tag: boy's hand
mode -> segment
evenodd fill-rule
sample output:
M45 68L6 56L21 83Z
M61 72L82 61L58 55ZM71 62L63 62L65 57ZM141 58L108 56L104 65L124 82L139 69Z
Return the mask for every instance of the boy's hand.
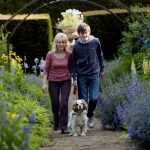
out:
M77 81L75 79L73 82L73 86L77 87Z
M104 76L104 72L100 72L100 77L102 80Z

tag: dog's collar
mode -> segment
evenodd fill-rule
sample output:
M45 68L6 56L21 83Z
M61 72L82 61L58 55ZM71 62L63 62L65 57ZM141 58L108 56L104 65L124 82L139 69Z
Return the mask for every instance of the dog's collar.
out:
M78 111L78 113L75 112L71 114L74 115L80 115L84 112L79 113Z

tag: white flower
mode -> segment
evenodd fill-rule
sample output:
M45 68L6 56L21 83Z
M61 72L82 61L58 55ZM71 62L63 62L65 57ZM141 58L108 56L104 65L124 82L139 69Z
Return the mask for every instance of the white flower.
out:
M70 9L66 10L67 11L61 13L61 14L63 18L62 20L58 22L57 26L63 28L72 27L76 27L81 23L82 23L84 19L83 16L82 12L78 11L80 10L73 9Z

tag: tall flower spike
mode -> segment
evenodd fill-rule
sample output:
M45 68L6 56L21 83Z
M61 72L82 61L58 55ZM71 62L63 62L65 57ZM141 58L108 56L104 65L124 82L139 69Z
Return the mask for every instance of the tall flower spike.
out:
M134 60L132 59L131 67L131 71L133 71L136 75L136 68Z
M150 73L150 62L144 58L143 63L143 69L144 75L148 75L146 74Z

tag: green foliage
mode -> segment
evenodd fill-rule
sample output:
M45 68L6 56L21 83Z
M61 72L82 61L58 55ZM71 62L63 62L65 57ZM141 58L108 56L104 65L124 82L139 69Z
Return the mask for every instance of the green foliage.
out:
M1 115L0 120L0 125L1 123L0 129L1 133L0 134L0 144L1 150L10 150L23 149L23 145L26 139L25 137L25 133L24 133L21 125L20 120L19 118L12 120L13 119L8 119L7 116Z
M24 126L25 130L30 130L30 134L28 134L28 140L27 142L25 138L25 143L28 143L28 149L31 150L36 149L45 144L48 143L48 136L51 131L52 125L52 116L50 107L49 98L48 94L43 94L42 92L41 85L41 81L38 77L26 75L26 79L23 75L22 69L15 66L15 70L11 68L11 72L7 72L6 69L4 72L0 72L0 104L2 104L4 100L6 102L9 109L3 111L6 113L6 111L11 113L14 114L10 116L23 116L22 119L16 120L16 122L12 121L10 129L14 124L17 129L13 131L9 131L9 125L7 130L7 125L5 124L7 131L5 130L4 129L4 134L8 131L8 135L14 134L12 135L17 136L15 135L19 133L21 139L21 134L19 126L23 127ZM5 141L10 140L8 139L12 137L11 136L7 136L4 140ZM18 149L22 149L23 148L18 148L22 145L20 141L20 143L17 143ZM32 84L32 88L28 88L31 86ZM17 123L18 126L16 126Z
M28 20L28 19L24 21L23 22L15 32L10 41L14 48L13 49L23 60L25 54L27 58L26 61L28 64L29 68L31 68L33 66L34 62L34 58L36 57L40 59L42 57L46 58L45 57L47 53L51 48L52 46L53 34L51 20L50 16L47 14L39 14L41 15L36 15L40 17L38 18L35 14L35 19L34 17ZM20 18L17 20L12 20L8 25L6 29L7 29L7 31L11 32L14 30L18 23L20 23L21 19ZM2 20L1 19L0 24L4 24L5 20L2 21ZM7 46L5 43L4 47L6 52Z
M122 75L123 74L128 74L130 71L131 57L127 57L129 58L122 58L116 59L110 62L111 63L106 63L105 67L106 69L106 73L104 74L106 74L103 82L105 82L105 79L109 79L113 81L111 82L118 81L119 79Z
M48 28L48 30L47 31L49 36L48 37L48 49L49 51L52 47L53 35L52 26L51 17L49 16L47 20Z
M102 48L104 54L104 58L107 60L111 60L112 58L116 57L117 53L117 45L119 44L121 37L122 39L121 31L123 31L125 27L125 25L124 23L119 21L115 16L110 14L105 14L107 15L102 15L88 16L86 17L85 15L85 21L90 25L91 29L92 35L99 38L101 42ZM128 17L128 14L117 14L122 20L126 20L124 19Z
M11 117L6 114L6 103L5 103L1 101L0 106L0 107L4 109L1 109L0 112L0 146L1 150L27 150L28 148L28 142L25 146L26 138L26 134L23 130L23 126L24 126L21 120L23 118L20 116L18 116L14 118Z
M40 87L41 87L42 83L42 79L34 75L27 75L27 73L24 77L24 84L21 85L24 85L20 87L22 87L22 93L27 96L29 96L33 99L37 101L37 102L43 106L48 110L51 112L51 106L49 98L48 91L47 93L43 93L43 92Z
M48 93L43 93L42 90L41 86L42 84L42 80L38 77L34 75L27 75L29 74L23 75L23 71L19 68L14 72L9 72L5 71L4 73L0 74L0 77L3 81L5 89L9 91L20 93L23 95L27 97L29 97L40 104L40 105L44 107L51 112L51 106Z
M7 37L5 36L4 35L2 31L0 31L0 35L2 39L0 39L1 40L0 43L0 56L1 58L2 54L7 52L6 49L7 41ZM1 29L0 28L0 30L1 30Z
M53 13L57 10L58 11L59 9L61 13L62 8L64 10L70 8L77 8L85 10L93 10L94 8L90 5L85 5L85 3L78 2L74 1L69 2L67 1L63 2L62 4L62 2L54 4L53 4L56 8L57 9L53 11L48 7L45 7L38 11L43 12L52 11L52 13ZM0 0L1 9L0 13L4 13L15 12L20 8L24 6L26 4L30 2L32 0ZM120 1L128 7L133 6L137 4L143 5L145 6L149 5L149 0L132 0L134 1L128 0L122 0ZM49 2L46 0L37 0L35 3L25 10L24 9L23 13L28 13L35 9L41 5ZM106 7L107 8L112 8L116 7L116 4L114 4L113 1L106 1L92 0L92 2L94 2L98 4L100 4ZM114 0L115 3L117 2ZM58 6L60 7L57 7Z
M22 119L25 124L30 123L31 123L32 126L31 127L32 136L31 140L34 142L34 146L38 147L44 144L45 142L48 138L49 133L51 132L52 124L51 126L52 120L52 116L50 112L43 107L38 104L35 100L21 94L22 93L16 92L15 93L3 91L3 95L2 93L1 96L0 100L1 102L4 98L7 102L7 104L9 108L9 111L14 113L22 115L26 117ZM30 120L31 117L34 116L34 120ZM31 147L33 146L31 142ZM36 137L34 140L34 136ZM26 119L27 117L28 119ZM29 121L27 120L29 119ZM35 141L36 140L38 141Z
M22 79L23 74L22 70L18 68L17 70L13 70L13 72L4 71L4 72L0 74L0 76L3 81L4 85L7 90L16 91L19 89L20 89L20 87L23 83L23 77Z
M131 68L132 59L134 60L136 68L138 74L141 75L143 74L143 70L142 66L143 64L144 54L142 53L138 53L133 55L122 57L117 58L109 62L106 62L105 68L106 68L105 74L105 78L103 79L104 85L106 80L112 80L110 81L115 82L119 80L119 78L122 78L122 75L125 74L130 74Z
M150 19L149 14L141 14L140 19L140 21L139 21L134 18L128 18L127 22L128 26L128 31L124 31L122 32L123 38L121 39L121 43L122 43L119 47L118 51L118 55L121 56L127 56L132 55L138 53L144 53L148 51L148 49L150 42L149 32L150 32L148 28L149 22Z
M112 127L117 130L123 127L123 128L127 130L132 140L137 142L138 148L143 149L149 145L149 119L148 121L149 107L148 103L149 99L149 79L144 74L143 65L143 61L145 57L148 61L150 56L149 47L149 32L147 26L148 25L147 19L149 17L147 14L147 17L141 25L137 20L129 24L130 32L123 32L124 36L122 40L122 44L120 48L119 58L106 63L105 77L102 82L103 90L101 94L101 100L99 104L99 114L102 125L103 128ZM133 73L133 67L136 71L136 75L142 80L146 80L141 85ZM134 86L137 86L137 90L134 91ZM130 75L132 71L133 82ZM119 116L123 114L124 115L123 119ZM121 105L123 109L121 111L120 107ZM145 40L145 34L146 36L146 43ZM142 44L141 40L142 37ZM134 68L133 66L134 61ZM132 64L132 68L131 67Z
M34 116L34 118L33 123L31 128L32 130L32 136L33 138L32 141L34 138L35 135L37 140L38 138L39 143L36 143L37 145L35 146L39 146L41 144L43 145L48 137L48 136L51 131L52 125L51 126L52 119L52 115L50 115L50 112L43 107L41 106L36 102L30 98L24 97L21 95L20 94L20 98L16 99L16 103L15 104L11 106L12 111L19 112L17 113L24 114L27 118L31 118L29 117ZM35 141L33 142L35 143Z
M102 99L101 100L99 104L99 112L100 118L102 125L103 128L110 127L114 127L117 131L118 129L123 127L122 123L118 117L118 115L116 109L118 105L122 104L127 102L127 98L125 94L127 92L125 92L128 86L128 84L130 81L131 64L132 60L134 60L136 68L137 74L141 75L143 74L142 69L144 55L143 53L139 53L137 54L131 55L129 56L116 58L116 59L109 62L106 62L105 68L105 76L103 80L102 81L103 92L101 94Z
M149 67L150 53L139 53L132 56L132 57L135 62L135 67L137 76L141 79L139 80L147 80L147 82L150 78L149 73ZM146 61L146 65L145 63Z

